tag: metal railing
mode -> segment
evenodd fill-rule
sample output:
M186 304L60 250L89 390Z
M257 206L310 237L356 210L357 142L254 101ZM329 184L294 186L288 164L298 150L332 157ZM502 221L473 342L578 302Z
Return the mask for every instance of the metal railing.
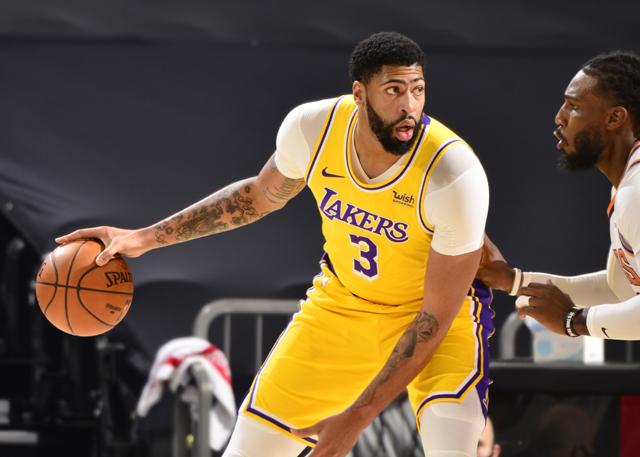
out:
M263 361L264 325L263 315L291 315L299 309L299 300L261 299L236 299L222 299L210 302L201 309L194 322L193 335L209 341L209 330L212 323L220 317L224 318L222 333L223 342L222 349L228 359L231 360L232 349L231 342L231 314L249 314L255 316L255 350L254 365L256 373ZM194 424L190 416L189 406L180 399L180 395L175 395L173 419L174 424L173 445L173 457L207 457L211 455L210 443L209 414L214 401L211 385L207 377L204 367L195 363L191 368L198 394L198 419Z

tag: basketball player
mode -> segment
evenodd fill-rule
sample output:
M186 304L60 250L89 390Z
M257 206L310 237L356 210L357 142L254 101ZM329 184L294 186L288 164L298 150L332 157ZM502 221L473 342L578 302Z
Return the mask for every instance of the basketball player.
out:
M640 204L640 76L640 56L627 52L614 52L597 56L586 63L570 82L565 92L564 101L555 118L557 128L554 133L558 140L557 146L562 152L561 165L570 170L589 169L595 165L612 183L612 198L608 210L611 244L606 270L574 277L563 277L540 273L522 273L519 269L509 267L499 251L490 241L486 241L486 261L478 276L491 287L521 295L516 302L521 317L528 315L534 318L554 332L570 336L587 335L606 339L629 340L640 340Z
M468 145L446 126L423 113L426 95L422 52L418 45L399 33L377 33L359 43L350 58L353 94L299 105L288 114L278 132L275 152L257 176L236 182L184 210L152 226L134 231L107 227L80 230L57 240L63 242L82 237L100 238L107 247L96 259L100 265L117 254L138 256L149 250L243 226L279 209L307 185L317 200L325 243L321 269L301 306L265 361L241 407L239 419L226 452L225 457L295 457L308 445L315 446L312 457L345 456L361 432L391 400L407 387L428 457L474 457L487 412L488 362L487 339L492 329L489 290L478 282L471 285L479 263L488 203L488 185L482 166Z

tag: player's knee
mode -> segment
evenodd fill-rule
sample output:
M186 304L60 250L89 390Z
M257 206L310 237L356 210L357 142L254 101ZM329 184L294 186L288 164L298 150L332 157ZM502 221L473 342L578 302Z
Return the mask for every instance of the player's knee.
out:
M240 414L227 448L222 457L297 457L306 446L290 437L257 421Z
M460 421L472 424L474 424L482 429L484 427L485 419L480 406L478 402L478 405L443 402L434 404L427 407L423 416L431 416L435 418L456 421Z
M423 411L420 418L420 436L427 457L474 457L477 452L478 441L485 424L484 417L478 396L472 391L461 403L445 402L428 405Z
M474 389L465 396L464 401L458 402L445 402L433 403L427 406L423 411L420 422L424 424L430 421L458 421L471 424L474 428L479 427L481 431L485 425L485 418L479 397Z

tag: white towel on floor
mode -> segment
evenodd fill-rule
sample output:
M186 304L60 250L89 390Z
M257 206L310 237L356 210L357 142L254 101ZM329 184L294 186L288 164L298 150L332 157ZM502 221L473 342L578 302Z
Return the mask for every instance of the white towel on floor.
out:
M205 340L197 337L183 337L171 340L160 347L157 353L146 384L139 399L136 410L139 416L144 417L152 406L160 400L164 388L166 384L174 394L179 387L183 387L181 398L191 406L191 411L193 415L197 414L197 407L198 397L191 368L194 364L198 364L204 368L211 386L211 391L216 400L210 412L210 447L215 450L220 450L230 436L236 417L236 405L231 384L231 376L229 364L223 352Z

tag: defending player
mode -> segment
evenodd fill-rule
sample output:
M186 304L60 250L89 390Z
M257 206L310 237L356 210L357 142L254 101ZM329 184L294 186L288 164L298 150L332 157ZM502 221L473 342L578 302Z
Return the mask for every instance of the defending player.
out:
M276 152L257 176L236 182L173 216L150 227L133 231L108 227L80 230L57 241L62 242L81 237L99 237L107 247L96 261L102 264L117 253L134 257L152 249L239 227L278 209L307 185L316 197L326 244L320 271L300 308L277 342L254 381L225 454L229 457L295 457L308 445L317 445L311 456L346 456L360 433L391 400L407 387L417 418L424 447L429 457L474 456L486 414L488 379L487 339L492 329L489 289L472 281L479 263L488 203L488 188L484 169L468 145L444 125L423 113L425 93L422 50L413 41L397 33L378 33L359 43L351 56L352 95L303 104L289 113L278 132Z
M640 216L640 58L635 53L615 52L597 56L586 63L570 82L565 92L564 102L556 116L558 147L563 153L560 163L570 170L589 169L595 165L612 183L612 198L608 210L611 244L606 270L574 277L563 277L540 273L528 273L509 267L497 248L487 239L487 263L478 275L491 287L521 295L517 302L521 318L528 314L553 331L570 336L589 335L596 337L623 340L640 340Z

